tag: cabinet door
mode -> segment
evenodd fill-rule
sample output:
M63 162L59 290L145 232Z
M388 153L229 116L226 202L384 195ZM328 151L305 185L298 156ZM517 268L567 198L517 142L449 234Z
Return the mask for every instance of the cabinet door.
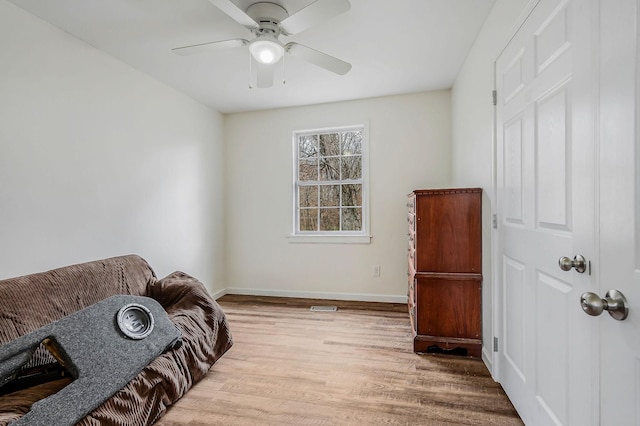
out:
M415 284L416 300L416 322L417 334L438 337L476 339L480 339L481 333L481 276L466 276L459 274L448 276L417 276Z
M427 272L460 273L481 273L481 192L453 192L435 192L419 195L416 200L416 270Z

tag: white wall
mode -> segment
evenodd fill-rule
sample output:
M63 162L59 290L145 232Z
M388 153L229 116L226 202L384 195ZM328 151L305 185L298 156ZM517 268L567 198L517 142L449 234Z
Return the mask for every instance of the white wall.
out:
M227 179L225 204L227 221L227 285L229 292L369 300L406 300L407 286L407 249L406 196L412 189L450 186L450 91L439 91L294 108L225 115ZM308 244L290 243L287 238L292 229L292 131L363 123L369 123L371 226L371 244ZM381 277L372 277L372 265L381 265Z
M494 108L491 102L491 93L494 88L494 63L515 30L514 26L527 7L529 0L497 0L459 74L452 90L452 177L454 186L477 186L484 187L483 210L483 336L486 361L490 364L493 333L492 324L492 295L491 216L495 202L493 178L493 119Z
M160 277L179 269L199 278L213 290L219 289L223 279L223 172L222 116L217 113L23 11L5 0L0 0L0 278L6 278L79 262L131 253L145 257Z

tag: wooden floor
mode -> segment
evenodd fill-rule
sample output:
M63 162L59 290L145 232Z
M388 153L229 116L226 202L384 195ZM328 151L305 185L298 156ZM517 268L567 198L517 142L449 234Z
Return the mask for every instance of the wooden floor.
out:
M226 295L218 300L228 317L234 338L234 346L213 366L208 375L171 408L157 424L166 426L189 425L518 425L523 424L500 386L492 380L482 361L447 355L417 355L412 352L410 328L406 305ZM338 312L310 312L311 305L338 305Z

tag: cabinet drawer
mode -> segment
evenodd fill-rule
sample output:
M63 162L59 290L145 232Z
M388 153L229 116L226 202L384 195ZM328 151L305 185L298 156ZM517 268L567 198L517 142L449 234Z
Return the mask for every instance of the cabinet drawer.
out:
M416 323L416 307L413 305L409 304L408 307L410 319L410 323L412 328L413 335L414 334L415 336L417 328Z
M408 245L409 249L415 252L416 248L416 237L414 232L409 231L407 234L408 238Z
M416 269L416 264L415 249L414 249L410 247L409 246L407 254L408 266L408 271L411 275L411 273L415 273Z
M416 194L414 193L412 193L408 195L407 208L410 214L411 213L415 213L416 203Z
M410 275L408 279L408 303L412 305L415 305L415 279L414 275Z
M416 224L415 218L415 214L411 213L410 212L407 216L407 223L408 229L410 233L415 233L415 222Z

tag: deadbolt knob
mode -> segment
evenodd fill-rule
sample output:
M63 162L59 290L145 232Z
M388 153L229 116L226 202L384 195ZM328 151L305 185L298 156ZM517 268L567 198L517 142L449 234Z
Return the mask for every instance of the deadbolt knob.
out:
M563 271L568 271L572 269L573 267L573 262L571 258L564 256L560 258L558 262L560 267Z
M558 263L560 268L564 271L570 271L573 267L577 272L582 273L586 271L586 262L585 258L581 255L577 255L572 259L565 256L559 258Z

